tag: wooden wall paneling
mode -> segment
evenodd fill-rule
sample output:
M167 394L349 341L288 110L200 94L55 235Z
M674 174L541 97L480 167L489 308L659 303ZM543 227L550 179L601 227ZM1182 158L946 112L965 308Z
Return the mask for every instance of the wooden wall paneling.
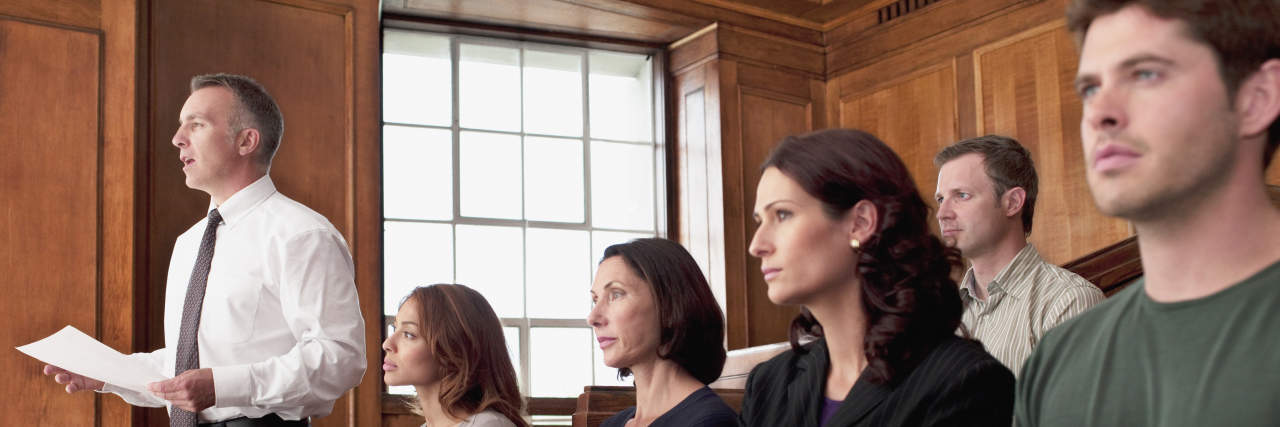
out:
M774 68L816 79L822 79L825 75L825 58L822 46L793 40L737 26L721 24L717 29L719 41L719 50L722 57L737 60L742 63Z
M724 236L724 249L726 269L726 343L728 350L752 346L750 330L756 325L756 314L752 303L750 279L753 275L747 249L750 237L747 232L750 222L744 219L743 213L752 210L749 199L755 192L754 186L749 187L744 179L744 170L751 168L750 160L746 158L742 141L740 94L738 90L738 62L730 60L716 61L707 73L709 93L718 103L713 111L717 120L709 127L716 130L721 141L722 161L721 175L723 184Z
M717 33L719 24L711 24L668 46L668 68L672 75L679 75L686 72L686 70L703 63L717 58L719 49Z
M767 286L760 272L760 260L747 254L747 246L755 230L754 221L750 218L755 205L755 191L760 178L759 168L778 141L787 136L813 131L813 101L806 97L801 97L770 91L762 88L740 85L738 91L740 139L743 167L741 171L744 197L739 219L744 226L739 232L743 239L743 245L740 252L726 255L745 258L747 283L746 297L750 318L747 325L747 347L786 341L789 324L798 311L796 307L777 306L768 299ZM750 80L743 77L750 72L742 72L739 81Z
M139 185L146 164L143 147L147 138L141 119L145 110L140 103L139 91L143 84L139 77L145 74L138 66L145 53L139 45L146 28L142 26L145 7L137 0L113 0L102 4L101 25L104 37L102 104L111 107L102 109L103 155L101 214L102 234L102 279L101 342L125 353L150 350L144 347L146 314L153 309L146 305L146 278L147 264L144 242L145 218L141 206L148 201L143 186ZM142 408L135 408L115 396L99 396L99 427L130 426L141 422L145 412Z
M887 22L876 25L857 33L849 34L837 29L829 34L829 67L836 72L868 63L879 57L899 51L934 37L947 37L954 28L967 26L990 27L1006 25L1012 21L1003 20L992 25L985 25L993 17L1019 9L1038 6L1042 9L1053 9L1054 18L1060 18L1066 9L1060 5L1047 8L1042 6L1059 1L1013 0L948 0L912 12Z
M150 88L152 96L149 127L155 139L148 147L150 162L150 196L156 201L148 210L150 259L168 260L174 238L200 218L209 200L205 194L186 188L176 160L177 151L169 142L192 75L216 72L229 72L253 76L269 90L279 103L286 120L285 135L270 174L281 192L323 214L342 232L352 250L357 267L357 286L365 317L369 360L364 380L356 392L338 401L332 414L312 421L319 426L346 425L373 425L379 424L381 383L376 361L381 359L378 343L381 339L381 288L378 257L380 241L380 201L377 190L380 158L378 139L378 3L371 0L353 0L344 5L308 0L259 0L170 2L154 0L150 3ZM149 305L162 308L167 262L153 262L149 270ZM163 346L162 321L159 310L150 318L149 344L154 348ZM360 414L350 396L358 393Z
M750 29L779 36L786 39L811 44L823 44L824 36L820 28L802 24L798 22L790 23L764 17L691 1L651 0L560 0L609 10L626 11L655 9L668 11L683 15ZM636 5L645 7L637 10Z
M803 13L796 15L800 18L819 23L823 31L827 32L849 21L857 19L862 12L870 11L873 20L875 16L874 11L884 5L897 2L897 0L819 0L808 3L821 3L821 5ZM751 2L757 4L776 5L780 3L800 3L798 2L777 2L773 0L757 0Z
M779 2L771 0L689 0L724 10L738 12L800 27L816 30L823 30L823 23L814 19L805 18L805 15L821 12L825 4L831 1L799 2ZM843 3L858 3L855 1Z
M102 11L102 0L7 0L0 3L0 16L9 16L45 22L56 23L75 27L95 29L99 28Z
M977 109L969 106L979 105L975 99L976 93L975 88L975 68L973 64L973 56L967 53L954 58L956 75L957 115L957 139L963 139L978 136L977 115Z
M797 72L787 69L771 67L767 65L741 61L735 61L739 64L738 87L757 88L810 101L817 97L822 97L824 90L819 90L815 93L814 83L821 84L821 81L811 77L809 73Z
M734 60L739 63L747 64L760 68L774 69L779 71L770 75L784 78L791 87L807 87L797 92L808 93L809 80L823 81L825 68L823 48L819 45L800 42L745 28L719 24L712 24L671 45L671 69L678 73L684 69L710 57Z
M834 46L842 41L848 40L872 28L881 24L879 14L880 9L898 2L898 0L869 0L856 9L845 13L838 17L834 17L827 22L824 34L829 46Z
M0 219L0 269L7 277L7 295L0 302L11 323L0 331L0 341L10 349L49 335L69 324L94 337L104 336L99 318L105 304L129 304L103 295L101 238L103 145L101 127L102 34L95 30L0 17L0 102L0 146L7 155L0 157L0 212L6 213ZM12 425L87 425L94 421L98 396L93 393L64 394L63 387L41 374L43 363L13 350L0 353L0 367L10 375L0 388L5 397L5 423Z
M353 160L352 229L348 243L354 259L357 289L365 322L366 373L361 383L353 392L349 407L349 426L378 426L382 417L383 378L381 369L384 323L382 315L383 290L382 247L382 209L381 78L381 20L378 0L349 0L350 11L347 20L348 39L352 44L353 64L347 68L352 84L347 95L352 101L347 120L351 120Z
M841 112L840 103L840 86L836 80L824 81L817 83L822 86L823 95L820 110L822 114L820 123L814 123L821 128L843 127L840 119Z
M674 71L672 89L674 124L673 187L676 193L669 196L676 204L677 220L673 228L676 239L688 249L703 269L717 298L726 308L726 320L729 325L745 324L743 313L732 307L740 307L742 295L739 288L732 285L741 272L726 263L724 203L726 196L725 180L722 174L725 161L721 142L720 89L719 62L717 58L715 26L713 25L673 45L669 50L670 66ZM738 326L726 326L729 331L737 330Z
M957 140L956 71L954 61L945 61L899 79L890 80L882 86L846 95L840 99L840 126L860 129L874 134L891 147L906 164L924 200L931 201L936 188L937 171L933 164L933 158L939 150ZM931 227L936 230L936 221L930 221Z
M904 75L959 56L969 54L976 47L1006 38L1042 24L1063 18L1066 0L1040 0L1032 2L1020 3L1004 10L998 10L954 27L944 32L935 33L929 28L930 22L916 19L914 13L890 22L901 21L893 35L874 36L865 40L857 39L855 44L836 46L836 39L828 49L827 62L828 81L840 81L841 93L855 92L877 84L890 76ZM955 1L955 5L971 3L976 0L948 0L920 11L921 15L936 6L945 11L949 1ZM874 54L861 52L862 49L879 52ZM884 44L893 48L880 48L877 44ZM979 9L985 6L975 5Z
M1073 88L1077 59L1074 43L1060 20L974 50L973 56L978 134L994 133L1014 137L1032 152L1039 178L1039 193L1031 241L1049 262L1060 264L1097 250L1130 236L1126 221L1104 216L1096 210L1086 182L1079 130L1081 106Z

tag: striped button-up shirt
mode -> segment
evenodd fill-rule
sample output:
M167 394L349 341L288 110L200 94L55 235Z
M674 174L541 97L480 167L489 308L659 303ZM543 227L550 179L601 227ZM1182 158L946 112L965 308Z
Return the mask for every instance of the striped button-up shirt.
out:
M1098 288L1080 276L1045 261L1031 244L1027 244L1006 267L1001 270L987 286L988 296L986 302L976 298L976 281L973 269L969 268L961 283L960 293L964 308L962 323L972 337L980 340L990 353L1009 368L1016 376L1020 376L1022 365L1040 340L1049 329L1104 300L1105 296Z

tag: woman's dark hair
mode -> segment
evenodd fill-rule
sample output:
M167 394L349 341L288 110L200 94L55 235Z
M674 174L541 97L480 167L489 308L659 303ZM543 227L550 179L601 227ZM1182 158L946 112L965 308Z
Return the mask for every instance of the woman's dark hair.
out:
M607 247L601 261L619 255L632 271L649 284L653 291L660 326L659 357L673 361L705 385L720 377L726 358L726 352L722 344L724 337L724 317L698 265L684 247L670 240L655 238L643 238ZM631 376L630 370L624 367L619 370L620 376Z
M772 151L761 167L761 171L774 166L822 203L825 214L832 218L840 218L859 201L867 200L874 204L879 218L876 231L854 254L862 280L861 299L867 322L864 341L869 379L877 383L890 383L911 370L942 338L954 334L961 321L962 307L957 286L950 274L961 266L959 251L944 246L929 230L929 210L904 164L893 151L875 136L858 130L830 129L786 138ZM800 335L823 336L823 328L806 308L791 323L790 342L795 351L805 351L799 344Z
M441 374L439 400L442 408L450 417L461 418L490 409L502 414L517 426L524 427L530 426L522 417L524 401L521 396L513 365L508 355L501 323L496 313L480 293L466 286L454 284L436 284L415 288L400 305L412 300L418 304L422 334ZM415 413L422 414L415 399L410 403Z

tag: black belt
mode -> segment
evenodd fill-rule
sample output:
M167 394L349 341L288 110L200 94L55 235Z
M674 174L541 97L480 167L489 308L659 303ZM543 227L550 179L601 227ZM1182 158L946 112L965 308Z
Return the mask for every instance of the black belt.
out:
M213 423L202 423L198 425L201 427L308 427L310 422L306 419L291 421L287 421L273 413L259 418L254 418L240 417Z

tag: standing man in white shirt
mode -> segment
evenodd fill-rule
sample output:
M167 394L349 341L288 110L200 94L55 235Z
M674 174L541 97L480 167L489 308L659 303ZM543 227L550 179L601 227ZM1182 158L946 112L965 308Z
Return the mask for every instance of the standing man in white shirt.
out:
M1014 139L996 135L988 135L958 142L940 151L934 159L939 171L935 199L938 204L937 217L944 242L959 249L970 265L961 283L960 295L965 308L961 324L975 338L982 342L988 351L1017 375L1027 357L1048 330L1104 300L1104 293L1082 277L1045 261L1027 240L1032 228L1034 209L1038 191L1038 179L1030 153Z
M354 283L353 263L346 242L325 217L277 192L268 172L283 132L283 118L278 106L261 85L246 76L217 74L194 76L172 143L177 147L188 187L210 194L209 219L198 222L177 239L170 264L165 305L165 348L131 356L174 378L149 385L150 393L138 393L80 376L49 365L43 370L69 391L91 390L115 393L133 405L154 407L169 406L171 426L219 425L256 426L307 426L309 417L328 415L339 397L358 383L366 369L363 324Z

